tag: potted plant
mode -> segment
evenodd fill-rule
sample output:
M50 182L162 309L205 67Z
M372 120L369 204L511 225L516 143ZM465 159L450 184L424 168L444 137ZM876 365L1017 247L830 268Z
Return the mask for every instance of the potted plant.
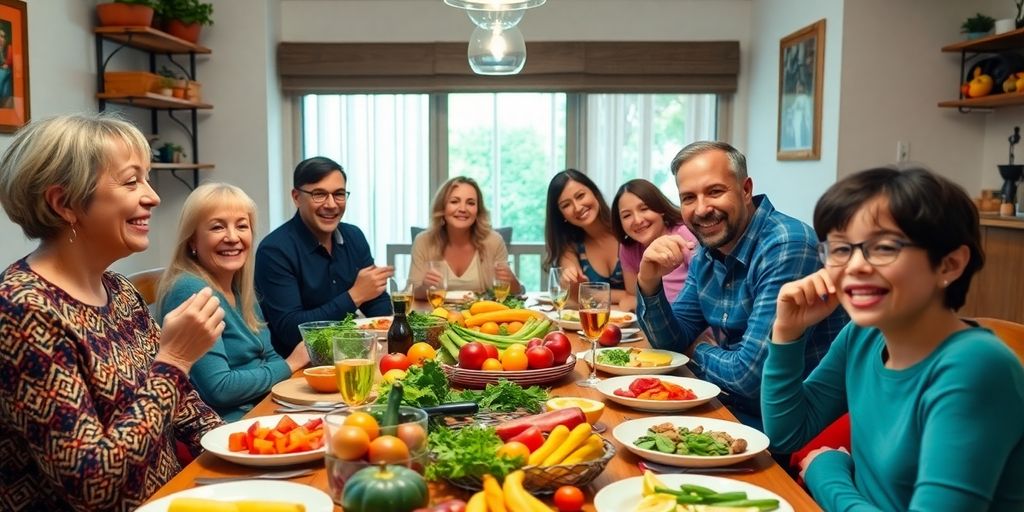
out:
M973 39L985 36L994 28L995 21L994 18L978 13L976 15L965 20L961 26L962 31L965 35L966 39Z
M186 92L188 85L188 83L181 74L176 73L165 66L161 66L159 73L162 77L170 80L166 83L170 86L173 97L180 99L184 99L186 96ZM161 85L164 85L163 80Z
M153 19L157 0L115 0L111 2L98 4L96 9L100 26L150 26Z
M183 147L177 144L166 142L158 150L160 163L180 163L183 158L187 156L184 152Z
M212 4L204 3L199 0L161 0L158 9L161 16L165 21L165 31L174 36L197 44L201 27L213 24L212 16L213 8Z
M174 96L174 90L177 86L179 81L178 77L174 73L174 72L167 68L162 66L158 73L159 74L158 93L167 96Z

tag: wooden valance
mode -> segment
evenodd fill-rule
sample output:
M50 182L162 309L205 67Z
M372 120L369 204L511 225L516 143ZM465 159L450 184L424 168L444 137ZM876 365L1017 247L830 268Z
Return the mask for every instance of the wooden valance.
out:
M467 43L281 43L278 48L277 63L283 89L288 94L333 93L407 93L495 91L501 92L538 91L641 93L730 93L736 91L740 57L738 41L662 42L528 42L526 66L519 74L507 76L483 76L474 74L467 63Z

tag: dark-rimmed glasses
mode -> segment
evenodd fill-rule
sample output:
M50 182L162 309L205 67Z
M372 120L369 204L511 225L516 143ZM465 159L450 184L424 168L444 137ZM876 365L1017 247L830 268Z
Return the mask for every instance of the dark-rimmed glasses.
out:
M351 192L343 190L336 191L331 193L321 190L308 191L300 188L296 188L297 191L308 194L313 202L319 204L325 202L328 196L333 196L335 202L339 204L341 203L345 203Z
M842 266L847 264L851 258L855 249L860 249L866 261L873 266L882 266L890 264L895 261L904 247L913 247L917 244L888 237L878 237L854 244L836 241L827 241L818 243L818 252L819 258L824 265L831 266Z

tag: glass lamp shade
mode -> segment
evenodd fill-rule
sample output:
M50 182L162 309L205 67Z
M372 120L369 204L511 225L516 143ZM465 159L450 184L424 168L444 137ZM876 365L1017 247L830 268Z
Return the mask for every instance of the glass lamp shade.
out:
M547 0L444 0L444 3L450 6L468 10L487 11L502 11L523 10L543 5Z
M514 26L508 29L498 27L487 29L478 26L473 32L468 47L468 60L471 68L475 73L483 75L509 75L518 73L525 65L527 55L525 43L522 33Z
M497 11L475 10L467 10L467 14L476 27L487 29L492 29L496 27L503 29L509 29L516 26L522 19L526 10Z

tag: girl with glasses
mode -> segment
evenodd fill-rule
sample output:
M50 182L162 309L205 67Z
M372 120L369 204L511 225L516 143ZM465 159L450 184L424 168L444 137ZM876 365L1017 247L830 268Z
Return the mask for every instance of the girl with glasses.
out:
M824 510L940 510L947 511L1022 510L1024 497L1024 372L1017 357L992 333L958 317L956 311L964 304L971 278L982 265L978 213L968 195L951 181L920 168L877 168L855 174L831 186L816 205L813 219L825 268L807 277L784 285L780 291L770 347L763 374L762 403L765 430L778 451L794 451L848 411L850 420L852 452L824 447L811 451L800 463L809 490ZM820 365L803 380L803 333L841 304L853 321L840 332Z

